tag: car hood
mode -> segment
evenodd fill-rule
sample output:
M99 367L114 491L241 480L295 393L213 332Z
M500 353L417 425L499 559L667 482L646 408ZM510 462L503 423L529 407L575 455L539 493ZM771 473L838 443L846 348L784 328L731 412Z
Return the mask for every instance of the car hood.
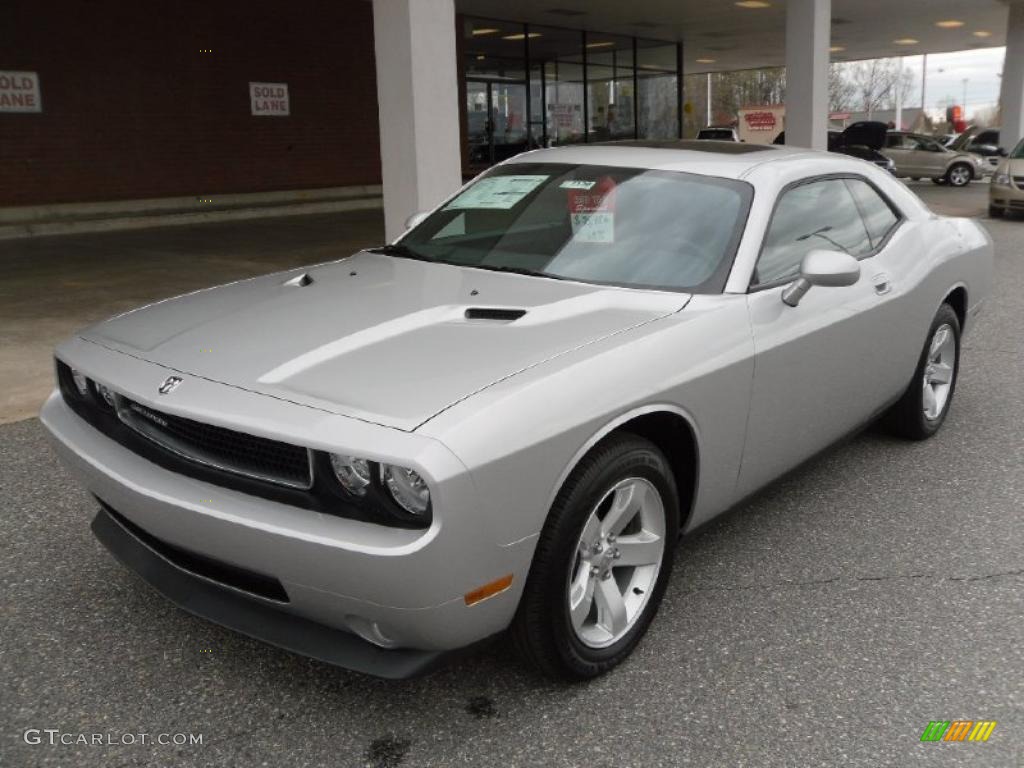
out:
M857 146L863 146L876 150L881 149L885 144L888 128L887 124L877 121L860 121L852 124L843 131L838 140L838 146L844 147Z
M83 338L179 372L399 429L412 430L452 404L500 380L576 348L678 311L688 302L690 294L609 287L416 261L363 251L342 261L238 282L162 301L110 319L85 331Z

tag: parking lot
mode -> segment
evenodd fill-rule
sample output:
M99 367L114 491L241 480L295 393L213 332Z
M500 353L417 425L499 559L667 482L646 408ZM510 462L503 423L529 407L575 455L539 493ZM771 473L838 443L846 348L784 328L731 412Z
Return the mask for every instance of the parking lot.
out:
M504 641L420 680L381 682L310 661L228 632L173 608L113 560L88 531L95 505L58 464L33 417L0 426L0 474L3 577L0 716L0 765L7 766L607 766L1024 766L1024 386L1024 220L984 220L996 244L995 293L965 343L956 400L944 430L934 440L910 445L871 429L812 461L683 542L666 599L651 631L630 660L604 678L582 685L553 685L524 670ZM38 356L71 316L87 320L169 292L325 258L359 243L379 240L379 220L315 218L2 243L0 269L19 281L4 300L3 323L12 344L0 368L0 381L10 390L23 381L15 355ZM26 744L26 729L54 729L73 735L202 734L202 744ZM941 213L985 216L987 184L956 190L923 182L911 186ZM930 720L997 720L988 743L921 743L918 738ZM82 280L39 290L31 260L61 253L83 260ZM24 414L46 386L37 372L8 411ZM125 270L136 270L155 283L145 289Z

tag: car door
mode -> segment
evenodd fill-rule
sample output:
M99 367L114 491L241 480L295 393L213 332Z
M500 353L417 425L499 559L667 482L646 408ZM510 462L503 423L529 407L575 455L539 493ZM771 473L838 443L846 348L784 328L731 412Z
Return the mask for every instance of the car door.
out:
M904 134L894 133L889 133L886 138L884 154L892 159L896 168L897 176L916 176L920 175L914 165L914 150L917 145Z
M915 144L912 163L918 170L920 175L935 178L943 176L946 172L946 166L951 156L937 142L926 137L915 136L911 137Z
M779 197L763 243L747 301L755 349L755 370L745 446L738 487L741 494L751 492L864 423L905 388L905 372L898 359L903 353L902 338L893 328L899 326L898 264L892 262L894 254L886 249L902 218L874 187L862 179L829 177L804 181L785 190ZM795 308L783 303L781 293L798 275L803 256L815 249L842 250L861 260L861 275L856 284L844 287L812 287Z

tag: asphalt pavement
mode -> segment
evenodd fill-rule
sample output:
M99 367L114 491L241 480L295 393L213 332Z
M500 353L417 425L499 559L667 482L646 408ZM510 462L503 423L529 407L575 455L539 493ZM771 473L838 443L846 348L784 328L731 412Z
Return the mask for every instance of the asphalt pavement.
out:
M115 562L88 532L95 505L58 464L35 419L0 427L0 560L3 572L0 713L0 765L5 766L532 766L1024 766L1024 435L1024 221L984 221L997 247L995 294L965 344L960 381L950 418L936 439L910 445L871 429L807 464L684 542L659 618L633 657L622 668L586 685L545 682L521 666L505 641L421 680L395 683L365 678L272 648L191 617L168 604ZM988 743L923 743L918 740L930 720L997 720ZM961 192L923 184L914 186L940 210L984 210L985 184ZM165 746L153 742L163 734L201 737L203 743ZM116 743L73 744L81 734Z

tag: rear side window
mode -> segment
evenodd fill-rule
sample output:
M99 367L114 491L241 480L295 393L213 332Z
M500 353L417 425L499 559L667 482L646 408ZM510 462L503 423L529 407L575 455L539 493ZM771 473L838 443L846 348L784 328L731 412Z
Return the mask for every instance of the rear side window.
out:
M863 180L851 178L844 180L860 209L871 243L872 249L877 249L899 222L899 217L890 206L872 186Z
M823 249L843 251L857 257L867 254L873 249L872 242L853 197L844 179L826 179L802 184L785 191L776 206L755 271L753 284L762 285L798 276L803 258L812 250Z

